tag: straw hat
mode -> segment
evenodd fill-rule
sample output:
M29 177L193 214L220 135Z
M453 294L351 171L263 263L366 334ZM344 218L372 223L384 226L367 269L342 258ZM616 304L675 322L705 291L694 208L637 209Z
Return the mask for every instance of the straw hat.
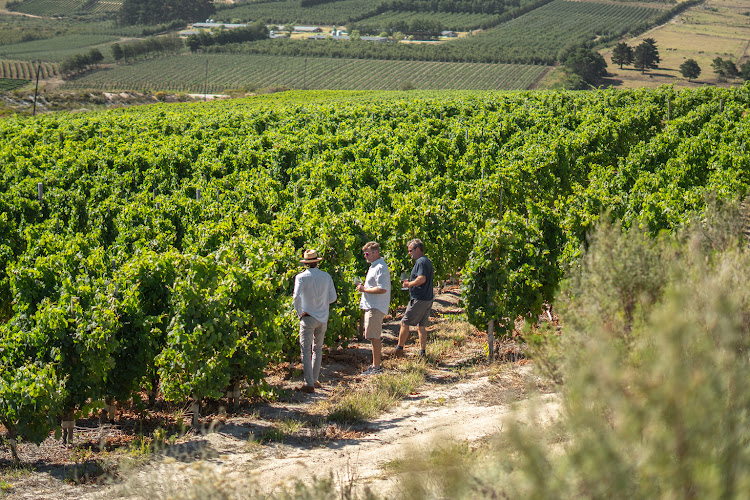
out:
M300 262L305 264L310 263L314 263L319 262L323 259L320 256L319 258L316 249L309 249L304 251L303 258Z

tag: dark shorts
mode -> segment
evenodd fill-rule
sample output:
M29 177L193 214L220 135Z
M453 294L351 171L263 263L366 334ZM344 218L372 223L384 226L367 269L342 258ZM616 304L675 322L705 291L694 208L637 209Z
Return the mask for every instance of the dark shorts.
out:
M427 301L411 299L408 305L405 313L401 321L402 324L413 326L426 326L428 322L433 301L431 300Z

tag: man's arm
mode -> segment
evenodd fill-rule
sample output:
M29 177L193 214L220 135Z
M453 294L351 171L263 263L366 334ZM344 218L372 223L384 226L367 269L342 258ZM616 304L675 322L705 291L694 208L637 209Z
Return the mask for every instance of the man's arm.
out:
M419 286L423 284L427 281L426 274L428 270L425 269L425 265L422 258L416 264L414 271L417 276L413 281L407 281L406 286L410 288Z
M426 276L422 275L418 275L413 281L406 281L406 286L409 288L420 286L426 282Z
M300 282L299 277L295 277L295 282L293 294L293 305L298 317L302 317L305 313L302 309L302 300L300 288Z

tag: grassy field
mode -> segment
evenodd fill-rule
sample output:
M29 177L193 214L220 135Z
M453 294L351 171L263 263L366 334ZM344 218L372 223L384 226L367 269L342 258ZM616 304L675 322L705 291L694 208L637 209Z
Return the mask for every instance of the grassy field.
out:
M714 58L730 59L739 65L750 57L748 49L750 42L750 2L734 0L708 0L705 4L689 9L666 24L637 37L625 41L634 48L645 38L649 37L655 39L661 57L660 68L643 73L630 67L622 68L611 63L611 48L601 52L608 64L608 69L616 86L627 88L654 87L665 84L674 84L678 86L696 86L719 83L710 65ZM689 82L680 74L679 67L687 59L697 60L702 72L697 80Z
M187 55L178 57L150 60L130 65L123 65L93 73L64 84L63 88L87 88L105 90L131 89L135 90L199 92L221 93L229 89L281 86L312 89L395 90L406 88L431 89L498 89L511 90L528 88L544 74L546 66L395 61L277 57L269 56L218 55Z

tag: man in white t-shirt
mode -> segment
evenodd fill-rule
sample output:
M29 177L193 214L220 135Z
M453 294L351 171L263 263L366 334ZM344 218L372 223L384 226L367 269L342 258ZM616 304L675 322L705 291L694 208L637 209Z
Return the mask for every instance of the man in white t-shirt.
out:
M361 292L360 308L365 311L364 322L365 338L370 340L372 344L372 364L364 374L369 375L382 373L381 360L382 346L381 337L383 320L389 309L391 289L390 273L386 263L380 254L380 245L374 241L370 241L363 246L364 257L370 265L364 283L357 285L357 290Z
M317 267L322 259L313 248L304 251L301 262L309 268L296 276L293 294L293 304L299 319L299 334L305 384L300 387L303 392L312 393L315 387L320 387L318 380L321 368L322 356L322 351L329 313L329 304L337 301L337 296L331 276Z

